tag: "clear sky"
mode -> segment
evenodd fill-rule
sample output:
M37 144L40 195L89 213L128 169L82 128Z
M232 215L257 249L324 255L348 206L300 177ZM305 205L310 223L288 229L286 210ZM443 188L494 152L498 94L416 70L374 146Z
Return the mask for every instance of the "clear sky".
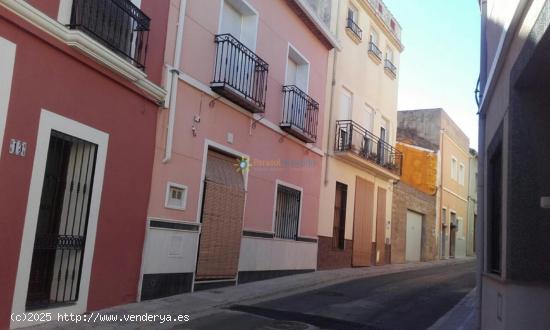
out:
M477 150L477 106L475 102L474 93L479 71L479 8L476 0L383 0L402 27L402 39L405 49L401 56L399 71L399 91L398 110L406 110L422 108L443 108L470 138L470 146Z

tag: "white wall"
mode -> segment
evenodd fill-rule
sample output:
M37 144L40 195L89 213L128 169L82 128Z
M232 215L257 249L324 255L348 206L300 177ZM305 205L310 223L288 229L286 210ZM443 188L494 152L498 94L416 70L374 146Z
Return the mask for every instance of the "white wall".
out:
M239 271L276 270L309 269L316 269L317 253L317 243L306 242L286 240L271 239L247 237L242 238L240 257L239 260Z
M147 228L143 257L143 274L176 273L194 273L197 253L198 232L161 228Z

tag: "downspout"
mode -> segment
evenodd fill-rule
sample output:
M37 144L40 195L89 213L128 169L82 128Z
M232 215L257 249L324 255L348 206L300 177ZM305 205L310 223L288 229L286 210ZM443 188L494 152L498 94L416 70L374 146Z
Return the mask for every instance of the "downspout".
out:
M174 127L176 107L177 91L180 64L183 38L183 34L185 15L187 3L187 0L180 0L179 14L177 26L176 42L174 52L174 60L170 71L171 75L170 79L171 79L169 99L169 109L168 124L164 158L161 162L166 163L170 161L172 156L173 143Z
M484 211L485 207L484 202L484 185L485 141L485 130L486 114L479 112L478 129L478 165L477 192L477 217L475 238L476 242L477 272L476 276L477 298L478 325L480 329L482 324L481 318L482 294L482 289L483 283L481 279L483 273L485 249L484 230L485 216ZM481 19L480 56L480 84L479 88L482 94L486 90L487 70L487 53L486 36L487 14L487 0L480 0ZM484 95L480 95L479 99L483 101Z
M332 70L331 86L330 99L330 104L328 116L328 132L326 144L325 157L325 162L324 185L327 186L328 184L328 177L329 155L329 151L331 138L332 124L332 118L334 103L334 99L336 80L336 70L338 51L335 47L333 50L334 52ZM339 37L340 11L340 7L341 1L337 0L336 22L335 33L337 38Z

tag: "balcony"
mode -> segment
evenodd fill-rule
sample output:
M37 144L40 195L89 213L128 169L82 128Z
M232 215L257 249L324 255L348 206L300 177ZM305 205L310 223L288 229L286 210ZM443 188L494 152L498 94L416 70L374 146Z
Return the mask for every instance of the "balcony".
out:
M385 62L384 68L387 73L393 78L397 77L396 76L397 69L395 65L388 59L386 59Z
M376 60L377 60L379 64L382 58L382 53L381 51L373 41L369 42L369 47L368 51L370 55L374 56Z
M397 150L389 144L353 121L349 120L341 120L336 122L336 132L335 151L337 155L347 160L360 166L369 168L375 171L379 174L390 178L401 175L402 163L402 153Z
M283 86L283 119L280 125L281 129L307 143L311 143L315 142L317 137L316 135L318 122L319 104L299 88L293 85L286 86Z
M246 109L253 113L263 113L265 110L265 105L267 86L267 78L269 65L237 39L230 34L215 35L216 51L216 55L214 73L214 78L210 85L212 90Z
M145 15L142 11L128 0L73 0L70 24L67 26L71 29L79 30L89 35L140 69L144 70L145 66L150 22L150 18Z
M347 20L346 30L350 32L351 32L351 37L355 39L359 43L362 39L362 31L358 24L354 21L352 17L348 17Z

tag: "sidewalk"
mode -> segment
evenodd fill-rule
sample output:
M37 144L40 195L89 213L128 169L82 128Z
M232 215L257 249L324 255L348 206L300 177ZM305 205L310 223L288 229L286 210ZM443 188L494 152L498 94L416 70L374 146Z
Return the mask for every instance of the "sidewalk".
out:
M476 289L474 288L454 307L429 328L429 330L475 330L479 329L478 322L478 318L476 293Z
M202 291L113 307L94 312L86 316L90 319L99 315L119 315L119 320L109 322L89 321L76 324L72 322L51 322L33 327L33 329L63 329L67 328L88 329L130 329L150 327L156 329L169 329L186 323L169 322L161 324L158 322L144 323L122 320L122 315L180 315L187 314L192 320L217 312L215 310L237 304L254 304L320 288L356 279L373 277L381 275L469 262L474 258L464 258L439 261L402 264L395 264L373 267L341 269L321 271L272 279L223 288Z

